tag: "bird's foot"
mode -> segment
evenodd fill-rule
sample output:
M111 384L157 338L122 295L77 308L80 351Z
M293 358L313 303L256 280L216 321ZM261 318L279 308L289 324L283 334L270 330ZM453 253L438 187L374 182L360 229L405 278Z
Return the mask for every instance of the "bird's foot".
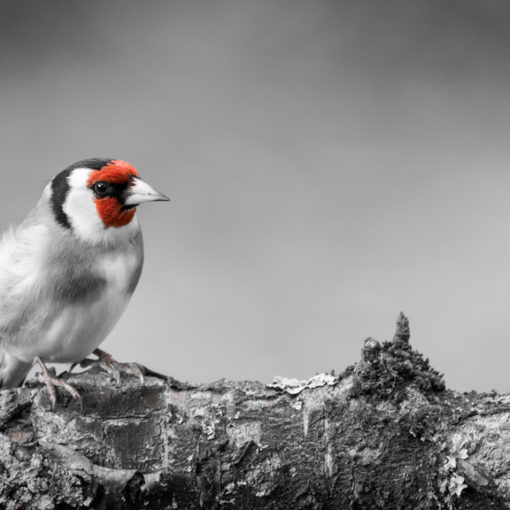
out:
M120 384L121 372L126 372L139 377L141 383L144 384L144 367L136 363L125 363L117 362L111 355L106 352L96 348L93 353L99 359L90 359L86 358L79 363L80 367L85 368L92 366L98 366L106 371L113 376L117 383L117 385ZM73 364L70 370L72 370L76 364Z
M39 364L43 372L42 374L37 374L39 381L45 383L48 390L52 409L56 408L57 396L56 387L58 386L63 388L71 395L73 399L79 403L83 410L83 406L80 394L75 388L62 379L56 376L55 370L52 368L49 369L40 358L36 358L37 363Z

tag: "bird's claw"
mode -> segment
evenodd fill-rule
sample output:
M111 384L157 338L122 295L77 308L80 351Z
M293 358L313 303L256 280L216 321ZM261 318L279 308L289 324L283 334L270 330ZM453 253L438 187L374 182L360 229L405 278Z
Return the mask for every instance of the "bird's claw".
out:
M56 388L57 386L61 387L68 392L75 401L79 403L81 409L83 410L83 405L81 397L78 391L72 386L62 379L56 376L55 370L52 368L48 369L42 361L38 359L38 361L44 373L37 374L38 380L46 385L49 394L52 410L55 408L57 400L57 395Z
M93 353L99 358L97 360L87 358L81 361L79 364L81 368L86 368L91 366L98 365L110 374L116 381L117 385L120 385L121 376L121 372L126 372L136 376L140 379L141 384L145 383L144 374L144 370L142 366L136 363L124 363L118 362L108 353L99 349L95 349ZM76 366L74 362L70 370Z

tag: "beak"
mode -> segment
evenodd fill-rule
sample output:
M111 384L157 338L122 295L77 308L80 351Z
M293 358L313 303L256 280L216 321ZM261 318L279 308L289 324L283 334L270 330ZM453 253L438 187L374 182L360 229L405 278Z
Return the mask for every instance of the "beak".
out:
M131 184L125 193L124 206L135 206L144 202L159 201L169 201L170 199L165 195L157 191L148 184L136 177L134 177Z

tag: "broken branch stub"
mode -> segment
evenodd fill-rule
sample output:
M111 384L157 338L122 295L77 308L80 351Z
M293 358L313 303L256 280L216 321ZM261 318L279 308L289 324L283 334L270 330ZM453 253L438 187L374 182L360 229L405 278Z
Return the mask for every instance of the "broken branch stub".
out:
M398 343L402 343L409 344L410 334L409 320L402 311L397 318L397 326L395 334L393 338L393 342Z

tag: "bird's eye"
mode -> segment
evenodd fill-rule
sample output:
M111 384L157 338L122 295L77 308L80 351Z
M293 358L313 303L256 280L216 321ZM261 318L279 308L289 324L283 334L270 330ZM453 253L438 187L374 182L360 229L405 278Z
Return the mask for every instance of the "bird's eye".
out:
M107 195L110 190L110 186L106 183L102 181L95 183L93 187L94 192L99 196L103 196Z

